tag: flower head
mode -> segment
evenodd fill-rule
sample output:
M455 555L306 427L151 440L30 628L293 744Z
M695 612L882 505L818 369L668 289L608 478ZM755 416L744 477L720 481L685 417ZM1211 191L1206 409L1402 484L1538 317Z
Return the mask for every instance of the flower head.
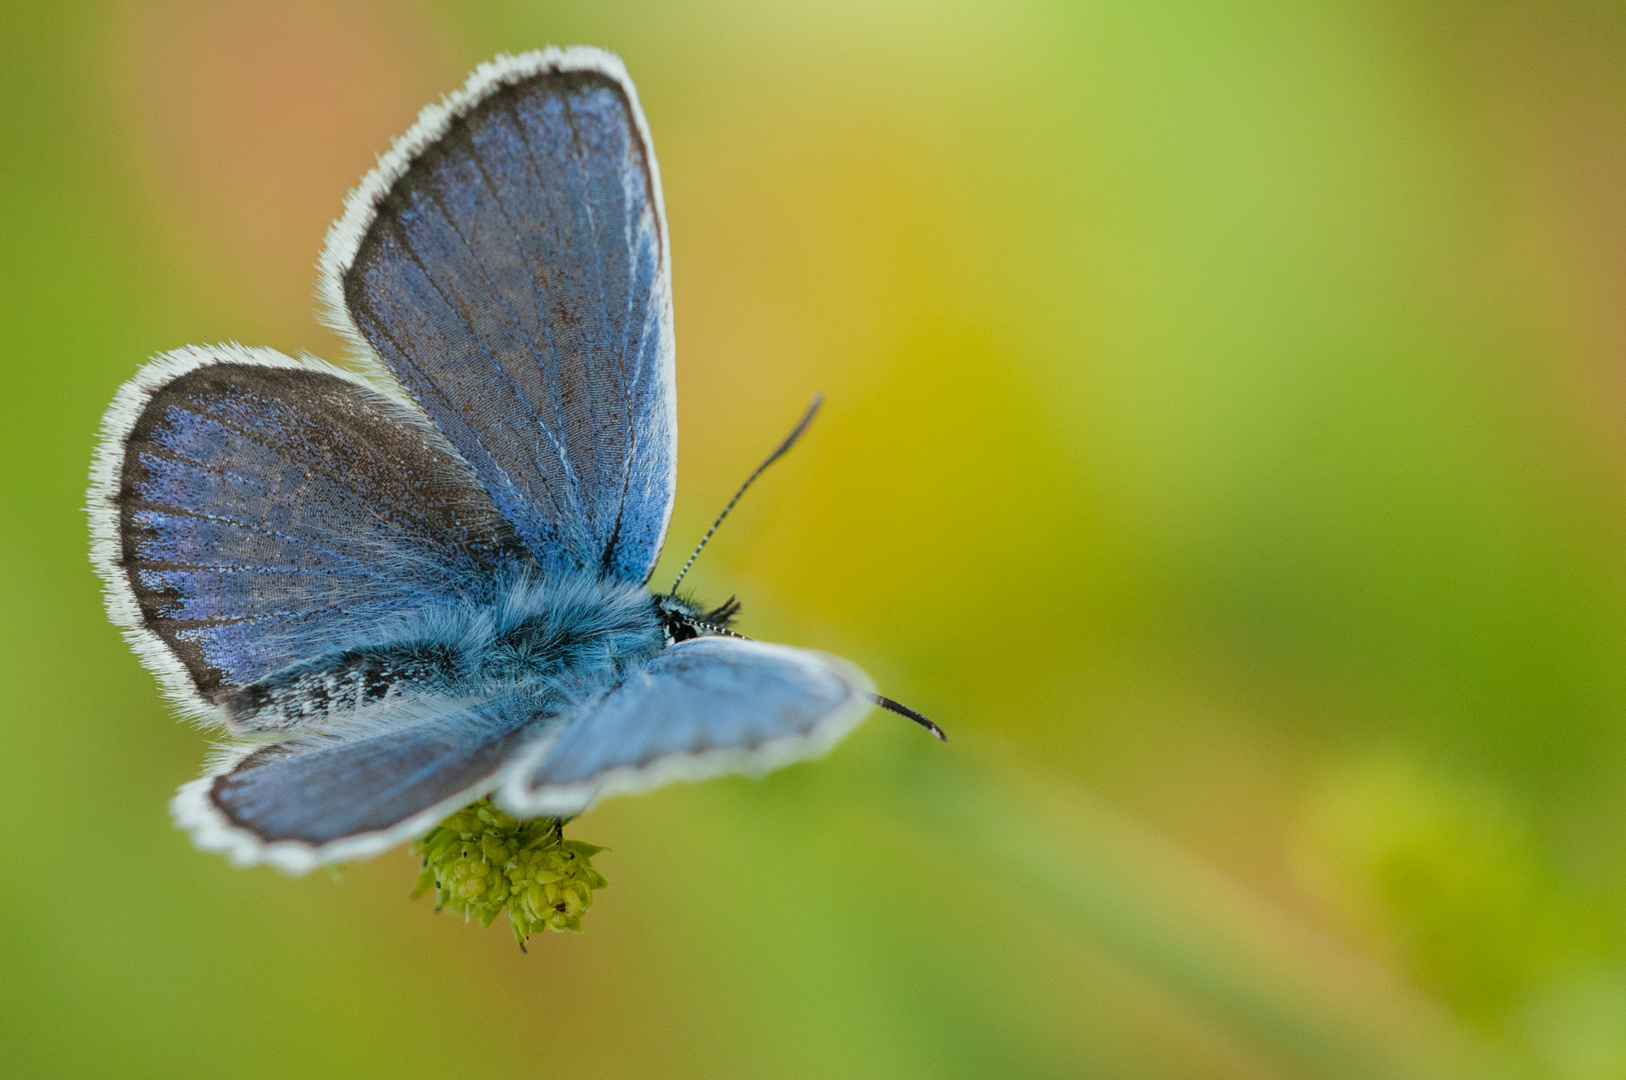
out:
M423 857L423 868L413 898L437 889L439 907L463 914L489 927L506 906L511 927L522 949L530 935L543 930L581 932L581 917L591 905L594 891L608 885L590 861L603 848L562 838L562 820L549 818L522 821L496 808L486 798L451 815L411 847Z

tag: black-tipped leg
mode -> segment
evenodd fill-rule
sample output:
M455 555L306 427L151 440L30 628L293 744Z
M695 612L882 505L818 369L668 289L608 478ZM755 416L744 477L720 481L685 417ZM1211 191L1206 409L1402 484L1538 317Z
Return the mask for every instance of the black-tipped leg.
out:
M941 741L946 742L946 735L941 728L929 719L912 709L884 696L877 694L870 695L873 702L880 707L904 717L920 725Z

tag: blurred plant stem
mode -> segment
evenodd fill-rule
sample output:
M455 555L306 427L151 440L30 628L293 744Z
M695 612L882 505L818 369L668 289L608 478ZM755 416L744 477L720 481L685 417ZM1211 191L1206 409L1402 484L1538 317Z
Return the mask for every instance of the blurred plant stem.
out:
M1029 906L1110 958L1150 979L1197 1017L1214 1021L1290 1075L1346 1080L1443 1080L1454 1077L1519 1077L1535 1075L1526 1065L1459 1027L1445 1012L1373 964L1339 947L1294 917L1111 809L1017 761L981 735L973 755L939 769L922 769L912 785L891 785L898 815L912 825L898 839L944 862L999 867L1002 900ZM979 770L964 763L969 759L997 762Z

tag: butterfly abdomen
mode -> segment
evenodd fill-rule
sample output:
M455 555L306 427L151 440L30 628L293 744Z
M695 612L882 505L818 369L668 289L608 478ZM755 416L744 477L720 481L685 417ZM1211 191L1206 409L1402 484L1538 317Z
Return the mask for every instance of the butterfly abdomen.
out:
M229 727L244 734L307 730L366 717L375 706L473 699L521 688L543 702L561 702L609 688L655 655L664 644L660 618L647 593L624 583L574 575L554 578L521 577L494 590L490 600L432 604L398 616L354 643L337 643L325 652L228 691L219 698Z

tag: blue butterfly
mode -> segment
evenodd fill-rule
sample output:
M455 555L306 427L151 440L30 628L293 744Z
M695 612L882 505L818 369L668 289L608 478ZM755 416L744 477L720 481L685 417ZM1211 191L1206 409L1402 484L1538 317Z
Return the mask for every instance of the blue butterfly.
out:
M519 817L578 815L599 797L736 772L758 773L823 753L878 703L942 733L916 713L877 695L861 670L832 656L742 638L728 629L738 604L712 608L644 588L665 540L675 483L676 422L669 247L656 159L634 88L619 58L591 48L498 57L420 118L350 195L321 256L319 289L329 321L356 347L362 373L234 344L178 350L157 358L120 389L104 418L89 497L94 563L104 582L108 613L183 713L229 735L205 776L181 788L171 810L200 847L295 872L374 854L426 831L450 812L486 794ZM789 448L813 411L770 459Z

